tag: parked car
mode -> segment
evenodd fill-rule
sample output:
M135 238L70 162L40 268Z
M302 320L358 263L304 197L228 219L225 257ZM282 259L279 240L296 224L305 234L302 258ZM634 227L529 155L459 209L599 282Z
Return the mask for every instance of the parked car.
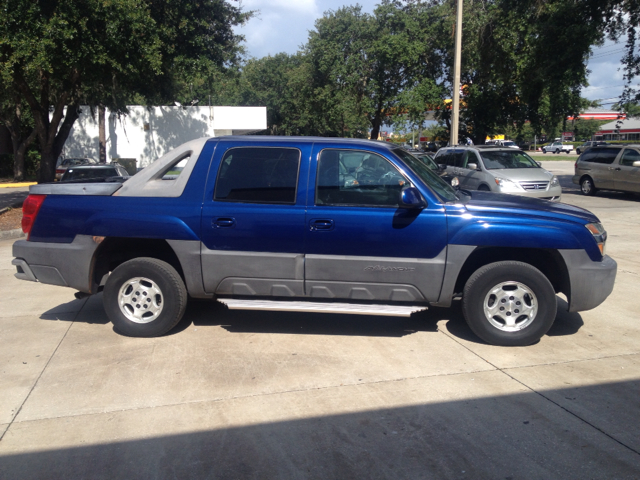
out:
M520 149L520 148L514 141L506 140L502 140L504 141L500 141L500 142L498 145L511 148Z
M406 316L432 306L447 307L461 298L462 311L471 329L486 342L499 345L527 345L539 340L551 327L557 315L557 291L566 294L569 312L594 309L613 291L617 263L605 254L606 232L596 216L584 209L519 196L455 190L418 159L398 147L381 142L336 138L230 136L192 141L166 154L124 183L57 183L33 185L24 203L22 225L28 238L13 243L16 278L78 289L77 298L103 291L103 308L117 331L128 336L151 337L165 334L181 320L189 298L216 299L231 309L268 310ZM184 168L169 179L164 176L184 161ZM494 153L521 153L504 148Z
M562 190L557 177L541 167L539 163L532 159L526 152L506 147L488 146L466 146L448 147L440 150L434 159L435 163L447 165L447 172L451 175L457 177L460 183L460 188L468 190L479 190L533 197L554 201L561 201Z
M610 190L640 193L640 145L606 145L604 146L593 146L580 155L575 164L575 174L572 178L573 183L579 185L583 195L595 195L598 190Z
M60 181L63 182L87 182L104 181L109 178L120 178L127 179L130 175L124 167L116 163L111 163L109 164L85 164L74 166L70 166L67 168Z
M431 152L419 152L415 153L411 153L420 160L429 168L435 173L439 175L443 180L449 184L454 187L459 187L459 181L457 177L447 172L446 165L438 165L434 160L435 154Z
M564 152L568 155L573 149L573 145L565 145L561 142L557 141L543 147L542 148L543 155L549 152L557 154Z
M600 145L608 145L608 143L603 141L584 141L586 142L582 145L577 147L575 152L579 155L584 152L589 148Z
M87 157L82 157L80 158L68 158L62 159L56 167L55 179L60 180L64 174L68 167L73 166L81 165L98 164L97 160Z

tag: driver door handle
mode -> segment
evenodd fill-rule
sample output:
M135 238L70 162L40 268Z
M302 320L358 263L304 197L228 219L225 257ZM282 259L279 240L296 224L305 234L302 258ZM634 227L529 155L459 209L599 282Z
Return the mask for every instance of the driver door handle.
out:
M215 228L231 228L235 227L236 222L235 218L231 217L217 217L212 220L212 226Z
M318 231L320 230L325 231L333 230L334 226L334 220L330 219L312 219L309 223L310 231Z

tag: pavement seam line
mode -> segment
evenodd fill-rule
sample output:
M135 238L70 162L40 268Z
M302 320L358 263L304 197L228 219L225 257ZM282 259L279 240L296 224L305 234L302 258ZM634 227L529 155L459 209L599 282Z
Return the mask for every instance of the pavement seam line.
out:
M353 386L373 385L411 380L416 380L426 378L455 376L460 375L476 374L495 371L493 370L474 370L472 371L418 376L393 379L381 380L370 382L352 383L326 386L302 389L294 389L275 392L270 392L248 395L237 395L224 398L218 398L202 400L195 400L176 403L169 403L160 405L118 409L100 412L82 413L71 415L64 415L24 420L17 423L23 424L33 422L88 416L137 411L167 407L174 407L184 405L193 405L203 403L218 403L233 400L239 400L262 397L285 394L336 389Z
M585 424L598 431L616 443L634 453L640 456L640 452L609 434L599 427L590 422L542 393L514 377L505 370L495 365L461 343L456 339L454 337L443 331L443 333L458 343L474 355L483 360L505 375L521 385L533 393L539 396L567 413ZM616 358L615 356L606 358ZM555 365L553 364L544 364L547 365Z
M7 427L0 437L0 442L3 440L4 436L8 433L15 421L15 420L20 413L23 407L30 397L30 396L37 385L40 379L50 363L57 352L60 346L66 337L71 327L72 327L81 311L82 311L88 300L86 298L84 303L70 322L68 327L64 333L64 334L56 346L50 357L47 361L27 394L14 415L11 419Z

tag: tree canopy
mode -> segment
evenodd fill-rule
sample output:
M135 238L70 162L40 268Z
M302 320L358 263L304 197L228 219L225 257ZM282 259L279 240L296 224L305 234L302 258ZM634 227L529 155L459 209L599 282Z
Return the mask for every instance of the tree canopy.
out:
M150 102L168 100L175 95L180 86L180 79L199 69L224 66L237 60L241 49L241 38L233 32L233 27L245 21L251 14L224 0L109 0L0 0L0 9L3 13L0 23L0 80L4 89L16 93L8 97L19 98L31 111L42 155L38 181L53 181L56 160L73 124L78 117L80 105L107 105L116 109L125 108L126 102L135 94L142 95Z

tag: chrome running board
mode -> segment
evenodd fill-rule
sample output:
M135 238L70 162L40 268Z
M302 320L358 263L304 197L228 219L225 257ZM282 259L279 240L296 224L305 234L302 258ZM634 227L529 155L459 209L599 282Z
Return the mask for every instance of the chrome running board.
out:
M368 315L394 316L409 317L412 313L428 309L427 306L388 305L372 304L334 303L328 303L301 301L286 301L254 300L218 298L218 301L226 305L229 309L236 310L290 311L297 312L334 313Z

